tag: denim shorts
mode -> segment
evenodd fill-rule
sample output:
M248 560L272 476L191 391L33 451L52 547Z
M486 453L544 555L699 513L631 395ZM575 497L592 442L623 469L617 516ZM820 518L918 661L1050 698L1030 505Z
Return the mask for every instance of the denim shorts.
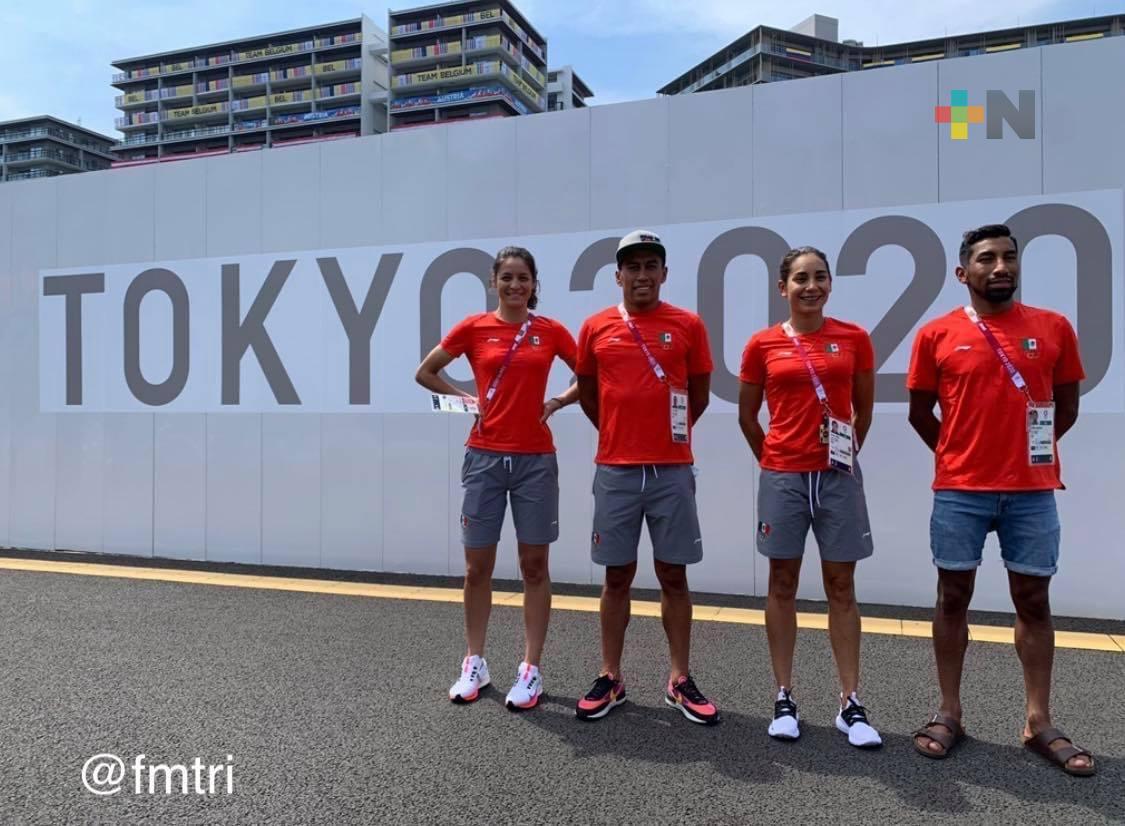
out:
M1060 525L1053 491L1040 491L1007 493L940 490L935 492L930 526L931 546L934 563L940 569L956 571L972 570L981 564L986 536L990 531L997 531L1003 562L1008 571L1026 575L1048 577L1056 574L1060 543Z

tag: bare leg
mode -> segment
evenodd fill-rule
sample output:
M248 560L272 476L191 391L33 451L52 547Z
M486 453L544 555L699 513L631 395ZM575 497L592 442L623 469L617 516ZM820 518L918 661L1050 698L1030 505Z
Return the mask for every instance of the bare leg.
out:
M519 561L524 584L524 598L523 603L526 644L524 661L531 665L539 666L549 622L551 605L551 584L548 571L548 545L530 545L519 542Z
M767 639L774 673L778 688L792 688L792 677L797 625L795 603L802 558L792 559L771 559L766 614Z
M671 666L670 678L674 684L680 677L689 675L690 644L692 615L692 603L686 573L686 566L665 563L658 560L655 563L655 571L661 586L661 615L669 646Z
M600 617L603 655L602 672L620 678L625 632L629 622L631 605L630 594L631 584L635 575L637 562L621 566L606 566L605 571L605 579L600 606Z
M476 655L483 656L487 627L490 615L492 598L492 577L496 555L496 545L482 548L465 548L466 570L464 586L465 637L469 656Z
M962 719L960 690L965 652L968 644L968 629L967 614L975 583L976 570L954 571L938 569L938 596L933 623L933 640L941 697L940 713L958 721ZM924 735L918 735L915 739L918 744L939 755L945 751L942 746ZM938 731L948 731L946 726L936 725Z
M858 691L861 631L861 623L854 588L854 574L856 562L822 562L822 571L829 611L829 635L841 684L842 695L846 699L852 693Z

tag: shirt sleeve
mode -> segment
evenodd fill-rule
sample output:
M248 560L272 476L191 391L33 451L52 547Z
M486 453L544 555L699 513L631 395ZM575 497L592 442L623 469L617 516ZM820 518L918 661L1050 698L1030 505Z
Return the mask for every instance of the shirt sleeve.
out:
M938 387L937 365L934 354L932 333L924 327L916 336L913 343L909 369L906 383L909 390L937 392Z
M873 345L870 335L866 330L861 330L859 336L856 348L856 356L855 369L858 371L866 371L873 370L875 363L875 357Z
M691 347L688 354L688 375L696 375L709 374L714 370L707 329L701 318L695 316L693 322L693 334Z
M589 319L580 328L577 344L576 374L588 376L597 375L597 363L593 348L594 335Z
M556 355L565 362L574 362L577 358L577 346L573 337L567 328L559 322L555 322L556 332L555 330Z
M1079 343L1075 331L1067 319L1063 317L1059 319L1057 335L1060 349L1059 357L1055 365L1053 380L1053 385L1062 385L1074 383L1085 378L1085 373L1081 360Z
M745 347L742 355L739 379L743 383L760 385L764 386L766 381L766 371L761 342L758 335L750 338Z
M475 316L470 316L457 324L447 333L440 343L440 347L455 358L460 357L471 347L471 333Z

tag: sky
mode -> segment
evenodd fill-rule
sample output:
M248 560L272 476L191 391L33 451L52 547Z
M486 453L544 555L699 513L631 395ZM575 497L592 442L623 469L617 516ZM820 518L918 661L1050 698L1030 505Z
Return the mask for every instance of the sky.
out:
M874 45L1022 25L1125 12L1125 0L1090 2L1079 0L944 0L906 4L897 0L800 0L784 4L747 0L516 0L516 5L547 40L550 66L572 65L595 93L594 105L653 97L656 90L758 24L788 29L815 12L839 18L839 37ZM0 29L5 35L0 57L0 120L51 113L116 138L114 96L120 92L110 86L113 60L297 28L366 15L385 28L387 8L376 0L271 0L0 0ZM405 0L395 8L429 4Z

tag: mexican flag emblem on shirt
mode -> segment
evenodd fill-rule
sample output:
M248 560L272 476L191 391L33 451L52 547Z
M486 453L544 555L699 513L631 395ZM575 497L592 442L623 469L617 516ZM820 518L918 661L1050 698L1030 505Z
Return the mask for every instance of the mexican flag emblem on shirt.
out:
M672 342L672 334L669 332L663 332L660 336L661 343L665 349L670 349Z
M831 355L837 355L838 357L840 351L838 343L828 343L825 347L825 352Z
M1038 340L1035 338L1024 338L1021 342L1021 348L1024 352L1025 356L1029 358L1039 358L1039 351Z

